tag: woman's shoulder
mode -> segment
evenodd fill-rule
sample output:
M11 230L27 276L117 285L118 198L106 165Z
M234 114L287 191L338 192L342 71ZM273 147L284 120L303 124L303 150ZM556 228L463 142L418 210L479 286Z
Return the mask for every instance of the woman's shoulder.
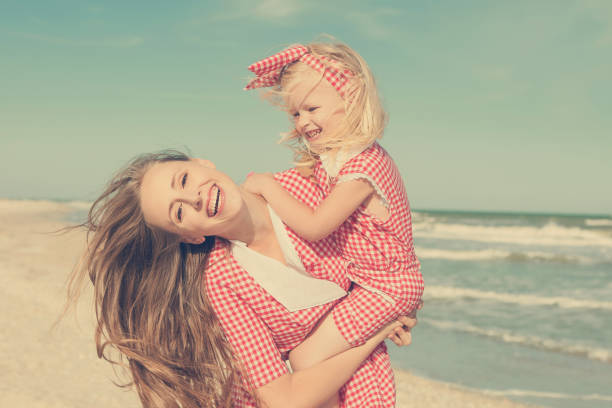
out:
M214 246L209 254L203 274L207 284L217 281L224 277L229 276L228 272L236 268L231 252L231 243L214 237L215 241Z

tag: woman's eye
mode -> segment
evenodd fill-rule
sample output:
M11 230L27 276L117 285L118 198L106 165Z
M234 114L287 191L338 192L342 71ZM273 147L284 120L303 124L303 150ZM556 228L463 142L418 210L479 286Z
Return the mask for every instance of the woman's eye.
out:
M299 117L299 113L297 112L296 112L291 115L295 118Z
M181 181L181 186L184 187L185 187L185 186L187 179L187 173L185 173L182 178Z
M183 215L182 204L178 207L177 214L176 216L178 221L181 222L182 220Z
M317 109L319 108L317 107L311 107L307 110L310 112L312 112L316 110Z

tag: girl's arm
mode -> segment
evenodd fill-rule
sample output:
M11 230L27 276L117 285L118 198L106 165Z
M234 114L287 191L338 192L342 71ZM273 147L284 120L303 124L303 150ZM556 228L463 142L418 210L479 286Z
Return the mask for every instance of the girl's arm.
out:
M323 200L318 208L313 210L305 204L296 199L268 174L253 174L248 177L243 186L246 190L263 196L282 220L300 236L310 241L316 241L324 238L338 228L368 197L374 193L374 189L368 181L361 179L346 181L336 185L328 196Z
M318 407L334 396L339 390L352 376L362 363L386 337L390 336L402 324L398 322L392 322L361 346L352 348L333 357L301 371L286 374L255 390L260 398L269 408L280 407Z

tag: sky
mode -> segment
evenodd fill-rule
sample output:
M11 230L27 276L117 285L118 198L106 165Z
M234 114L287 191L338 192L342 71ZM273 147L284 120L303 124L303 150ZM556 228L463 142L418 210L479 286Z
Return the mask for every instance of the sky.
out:
M326 33L348 44L363 56L374 73L390 120L381 144L391 153L403 176L413 209L430 209L612 214L612 1L604 0L361 1L291 0L169 1L1 0L0 11L0 197L18 199L92 200L114 172L136 154L174 147L211 160L239 183L249 171L278 171L291 166L292 152L277 143L280 133L289 130L287 115L261 98L257 91L242 91L249 77L246 66L291 44L313 42Z

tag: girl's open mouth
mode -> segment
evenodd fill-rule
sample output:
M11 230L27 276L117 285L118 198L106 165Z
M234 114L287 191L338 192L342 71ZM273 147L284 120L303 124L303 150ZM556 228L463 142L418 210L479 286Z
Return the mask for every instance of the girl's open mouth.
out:
M306 132L307 139L309 140L313 140L317 138L320 134L321 133L321 129L315 129L317 130L313 130Z
M209 189L207 208L207 214L209 217L213 217L217 215L222 207L223 201L223 196L220 188L215 184Z

